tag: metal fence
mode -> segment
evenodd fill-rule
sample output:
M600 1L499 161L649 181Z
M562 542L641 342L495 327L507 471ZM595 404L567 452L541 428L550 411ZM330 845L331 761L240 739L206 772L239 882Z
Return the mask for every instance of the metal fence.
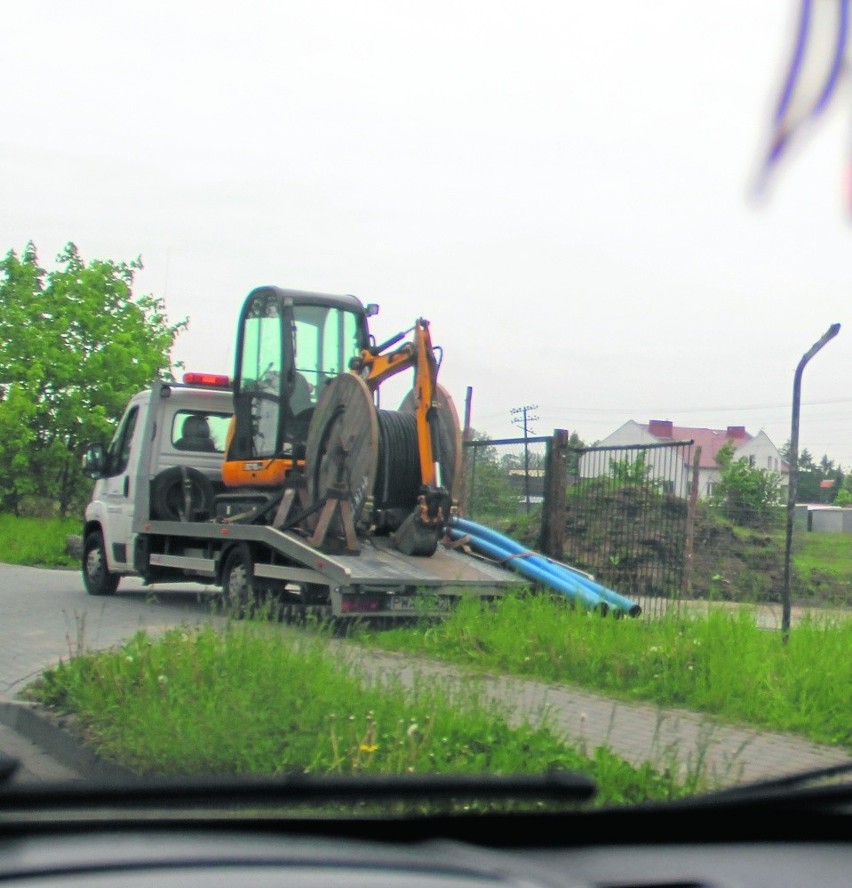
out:
M547 475L552 462L547 458L552 437L465 441L465 511L468 518L507 533L530 547L540 547L544 524L558 524L559 552L546 552L569 564L594 575L596 581L638 602L647 616L655 615L677 603L689 580L688 572L691 555L690 529L694 513L692 441L638 446L566 448L567 488L556 504L548 500L548 490L553 491Z
M563 549L565 561L595 575L597 581L638 601L647 615L655 615L678 601L687 582L690 517L689 495L692 487L692 445L692 441L636 446L572 449L568 464L572 467L566 499Z
M465 514L470 519L504 532L513 532L520 540L532 545L537 541L540 530L545 488L545 462L547 445L551 437L533 437L499 439L483 441L473 440L464 442Z

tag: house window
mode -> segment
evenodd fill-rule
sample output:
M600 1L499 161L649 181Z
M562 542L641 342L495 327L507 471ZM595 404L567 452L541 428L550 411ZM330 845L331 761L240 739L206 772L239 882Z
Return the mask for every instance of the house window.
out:
M706 491L707 497L712 497L715 491L716 486L715 482L709 481L711 482L707 482Z
M662 489L664 493L670 495L674 493L674 481L670 480L662 480Z
M752 455L748 457L749 461L749 466L753 468L755 467L755 457L756 456Z

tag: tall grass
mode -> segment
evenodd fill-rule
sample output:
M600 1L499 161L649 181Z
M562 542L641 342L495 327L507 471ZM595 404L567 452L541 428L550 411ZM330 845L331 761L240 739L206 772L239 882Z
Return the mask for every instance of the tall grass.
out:
M631 802L677 796L703 788L698 774L681 783L670 773L659 773L649 764L635 769L603 747L588 754L581 748L567 746L546 726L508 726L508 714L495 711L493 702L479 700L473 688L452 691L424 678L407 691L391 677L378 684L361 685L334 656L321 636L289 635L253 623L231 624L221 633L208 626L176 629L155 640L140 632L118 652L77 656L47 672L29 694L47 705L75 713L91 743L103 754L143 774L231 774L307 772L324 774L407 773L538 774L556 768L585 772L601 783L598 803Z
M715 609L705 617L668 617L658 621L618 620L576 610L542 595L509 596L488 610L464 601L443 623L358 635L361 643L456 661L466 665L595 689L619 698L645 701L719 715L722 719L768 729L796 732L814 741L852 746L852 619L840 621L808 619L793 628L786 646L779 634L760 629L748 608L734 613Z
M81 533L82 523L79 518L31 518L17 517L7 514L0 514L0 561L4 563L42 567L79 567L79 559L69 555L66 550L67 536Z

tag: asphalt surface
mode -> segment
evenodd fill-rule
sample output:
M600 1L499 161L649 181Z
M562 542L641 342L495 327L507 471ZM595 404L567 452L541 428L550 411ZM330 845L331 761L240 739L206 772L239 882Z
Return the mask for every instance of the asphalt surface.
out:
M26 715L29 708L16 699L20 692L46 669L84 650L100 650L119 644L141 629L154 634L180 624L193 624L210 619L210 598L199 585L186 583L146 589L136 578L124 578L116 596L92 597L85 592L79 570L49 570L0 564L0 748L0 752L20 760L15 780L30 783L92 776L97 771L98 761L81 754L73 740Z
M85 594L79 572L0 566L0 752L21 760L14 780L29 783L108 775L110 769L66 733L38 716L16 696L46 668L83 650L105 649L120 643L141 629L155 634L176 625L193 624L212 619L204 588L192 584L145 588L135 579L124 579L117 595L98 599ZM849 760L847 750L814 744L795 736L726 725L695 713L616 701L580 689L500 676L472 677L451 666L341 645L341 659L349 662L350 668L376 680L392 678L410 686L425 679L468 694L475 685L486 698L509 710L511 721L536 723L543 718L569 738L583 742L589 751L603 744L635 765L650 760L660 767L672 767L684 772L700 768L719 784L756 780L808 768L828 766Z

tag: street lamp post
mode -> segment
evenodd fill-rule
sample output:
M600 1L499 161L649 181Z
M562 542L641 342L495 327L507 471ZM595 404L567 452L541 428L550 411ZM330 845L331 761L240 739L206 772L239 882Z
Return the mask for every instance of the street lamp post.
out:
M782 619L782 635L786 643L789 636L791 615L790 584L792 537L798 484L798 441L801 380L805 366L816 353L840 331L840 323L834 323L822 336L802 357L796 369L794 380L791 437L788 457L790 466L788 493L786 533Z

